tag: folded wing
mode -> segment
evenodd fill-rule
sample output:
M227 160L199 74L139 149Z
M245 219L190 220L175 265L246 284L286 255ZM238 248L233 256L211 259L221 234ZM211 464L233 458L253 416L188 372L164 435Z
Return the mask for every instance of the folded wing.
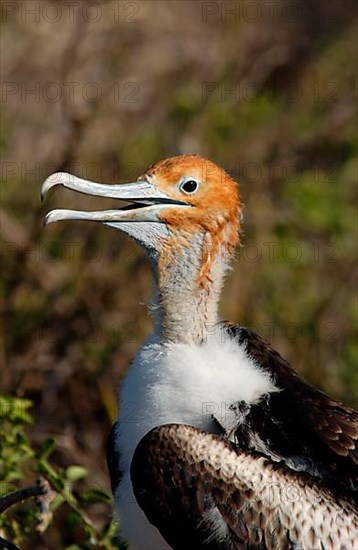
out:
M280 464L276 464L255 453L240 451L232 444L219 436L203 432L190 426L171 424L155 428L144 437L137 447L131 464L131 475L134 492L138 503L145 513L149 521L157 527L169 545L176 549L192 548L220 549L241 548L289 548L338 547L357 548L358 517L352 501L343 498L315 482L311 476L295 472Z

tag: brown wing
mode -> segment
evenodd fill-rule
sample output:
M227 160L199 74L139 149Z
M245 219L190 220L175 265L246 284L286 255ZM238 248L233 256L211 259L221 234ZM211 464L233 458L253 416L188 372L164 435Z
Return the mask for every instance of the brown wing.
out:
M231 444L222 438L188 426L171 424L155 428L144 437L137 447L132 461L131 476L135 497L150 522L158 528L165 539L174 549L202 548L215 550L237 548L263 549L268 548L299 548L358 547L358 517L351 502L340 498L313 481L311 476L295 473L281 465L274 464L254 453L240 452Z
M266 447L278 458L284 460L289 466L299 470L305 470L320 478L334 483L349 491L358 489L358 412L334 400L309 384L261 337L248 329L230 325L223 325L229 334L246 347L247 352L263 370L268 371L281 391L273 394L250 408L243 424L238 427L236 434L238 444L251 448L250 439L253 434L257 434Z

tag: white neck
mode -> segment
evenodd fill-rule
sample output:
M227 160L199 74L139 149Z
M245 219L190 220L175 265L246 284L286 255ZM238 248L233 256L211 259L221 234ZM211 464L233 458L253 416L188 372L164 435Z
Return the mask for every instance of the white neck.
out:
M198 234L195 238L190 240L190 246L181 247L170 262L166 261L164 269L161 256L153 266L155 289L152 309L155 326L155 333L160 340L175 342L199 342L208 334L213 331L218 319L218 303L223 282L228 266L219 247L211 262L204 284L200 279L203 258L204 234Z

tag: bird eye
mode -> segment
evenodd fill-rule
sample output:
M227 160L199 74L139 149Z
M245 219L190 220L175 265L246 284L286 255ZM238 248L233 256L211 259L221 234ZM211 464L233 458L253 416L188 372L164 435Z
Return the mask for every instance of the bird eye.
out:
M185 181L180 185L180 189L186 193L190 194L194 193L198 189L199 185L197 181L193 179L189 179Z

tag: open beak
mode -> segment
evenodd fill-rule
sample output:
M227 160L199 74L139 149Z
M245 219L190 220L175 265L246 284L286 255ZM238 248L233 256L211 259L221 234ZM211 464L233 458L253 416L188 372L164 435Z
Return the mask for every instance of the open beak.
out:
M177 200L173 200L152 184L144 180L126 184L101 184L82 179L67 173L61 172L50 175L44 182L41 191L42 201L48 190L56 186L60 185L85 194L123 200L132 204L117 209L98 211L82 211L62 209L56 209L49 212L45 217L44 224L65 220L81 220L102 222L106 223L117 222L163 222L158 215L161 210L173 207L190 207L190 204Z

